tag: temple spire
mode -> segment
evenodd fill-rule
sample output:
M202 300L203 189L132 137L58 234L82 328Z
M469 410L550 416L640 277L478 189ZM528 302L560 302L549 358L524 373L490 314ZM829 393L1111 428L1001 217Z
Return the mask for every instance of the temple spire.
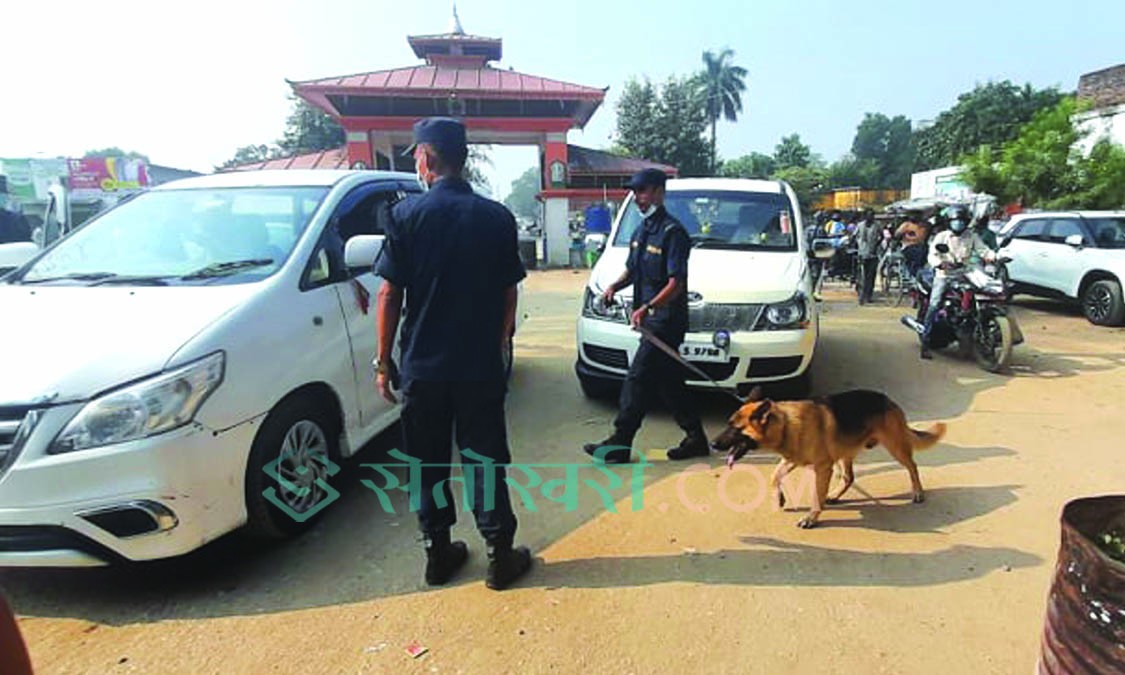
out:
M449 34L458 35L464 35L465 33L460 21L456 6L456 2L453 2L452 12L452 16L449 29Z

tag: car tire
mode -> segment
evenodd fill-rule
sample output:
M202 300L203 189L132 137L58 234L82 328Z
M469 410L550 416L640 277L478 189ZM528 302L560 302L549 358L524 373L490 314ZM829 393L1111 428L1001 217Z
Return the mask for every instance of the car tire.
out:
M1118 326L1125 322L1125 301L1123 297L1121 283L1115 280L1105 279L1092 283L1084 292L1081 300L1083 313L1092 324L1103 326Z
M321 402L307 394L285 399L269 413L256 436L251 449L244 482L248 520L245 530L250 536L263 539L284 539L307 531L318 521L324 507L339 495L324 491L317 480L327 481L328 476L335 472L333 461L339 457L337 424ZM295 492L282 486L271 471L271 463L277 474L302 488ZM294 516L279 507L267 494L280 501ZM311 517L303 515L313 509Z
M1012 285L1006 265L1000 264L997 270L997 278L1003 285L1004 291L1003 296L1004 302L1010 302L1014 294Z

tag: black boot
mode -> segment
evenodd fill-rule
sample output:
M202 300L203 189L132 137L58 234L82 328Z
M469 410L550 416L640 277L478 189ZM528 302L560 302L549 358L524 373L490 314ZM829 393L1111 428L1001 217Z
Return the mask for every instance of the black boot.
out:
M584 451L591 456L597 458L599 450L604 454L602 458L606 464L628 464L631 459L632 438L628 438L616 432L608 438L598 443L589 443L584 445Z
M425 535L425 540L427 561L425 571L425 579L427 584L433 586L442 585L449 581L466 562L468 555L467 545L461 541L451 542L449 531Z
M698 457L706 457L710 455L710 445L708 439L701 428L687 433L685 437L678 446L668 450L667 455L668 459L673 460L680 460Z
M923 359L928 360L932 359L932 355L928 346L924 341L921 346L920 353L920 357Z
M487 570L486 583L487 587L493 590L503 590L528 572L532 564L532 559L529 549L524 546L513 548L511 542L502 542L495 544L490 544L488 550L489 565Z

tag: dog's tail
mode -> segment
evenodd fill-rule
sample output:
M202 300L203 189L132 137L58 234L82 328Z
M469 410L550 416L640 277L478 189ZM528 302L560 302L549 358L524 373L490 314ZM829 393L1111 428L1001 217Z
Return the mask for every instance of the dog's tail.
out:
M936 423L927 430L921 431L911 428L910 430L912 437L912 446L915 451L929 449L936 445L945 435L947 428L946 423Z

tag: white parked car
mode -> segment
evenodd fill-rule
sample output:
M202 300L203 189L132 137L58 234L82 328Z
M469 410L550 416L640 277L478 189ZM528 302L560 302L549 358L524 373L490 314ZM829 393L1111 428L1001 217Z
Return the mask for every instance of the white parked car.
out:
M376 394L371 363L376 347L375 302L378 280L371 271L389 201L423 189L413 174L366 171L265 171L197 177L160 186L96 217L10 274L0 286L5 325L0 335L0 566L81 566L178 556L245 524L255 533L276 537L300 532L335 496L330 482L337 465L398 419L399 411Z
M805 397L810 387L809 367L818 341L819 323L800 209L794 191L782 181L702 178L669 180L666 185L666 209L684 225L693 241L688 270L689 328L680 354L725 389L745 394L754 384L769 383L789 397ZM577 327L578 354L575 369L584 394L593 397L611 396L620 386L639 344L639 335L627 323L634 287L624 288L611 308L600 302L600 293L624 272L631 236L643 220L629 195L616 218L607 245L591 273ZM688 386L715 389L715 385L697 375L688 375Z
M1125 321L1125 301L1122 294L1122 284L1125 279L1125 212L1074 211L1018 214L1012 218L1001 233L1001 255L1012 258L1000 272L1011 285L1011 292L1059 298L1080 302L1084 314L1089 321L1098 325L1122 325Z

